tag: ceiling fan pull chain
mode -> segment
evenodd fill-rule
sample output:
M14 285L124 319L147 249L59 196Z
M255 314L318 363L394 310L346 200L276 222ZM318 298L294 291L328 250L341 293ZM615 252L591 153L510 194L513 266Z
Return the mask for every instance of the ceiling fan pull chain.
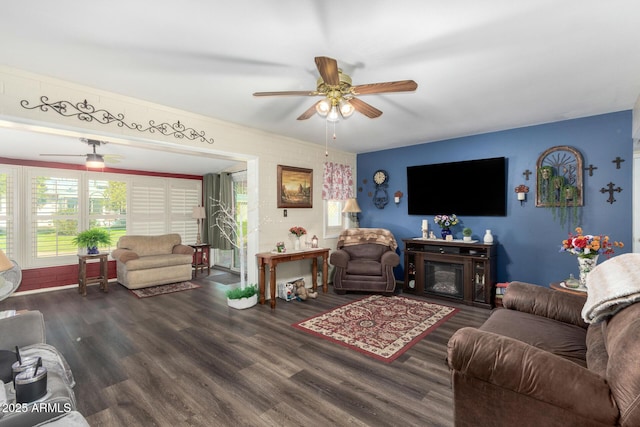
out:
M328 121L325 121L325 157L328 157Z

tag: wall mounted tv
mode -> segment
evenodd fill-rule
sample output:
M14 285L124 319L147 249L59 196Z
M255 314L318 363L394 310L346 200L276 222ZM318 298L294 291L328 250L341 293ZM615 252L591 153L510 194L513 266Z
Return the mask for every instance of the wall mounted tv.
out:
M408 215L416 215L455 214L459 216L506 216L506 205L507 163L504 157L414 166L407 167L407 193Z

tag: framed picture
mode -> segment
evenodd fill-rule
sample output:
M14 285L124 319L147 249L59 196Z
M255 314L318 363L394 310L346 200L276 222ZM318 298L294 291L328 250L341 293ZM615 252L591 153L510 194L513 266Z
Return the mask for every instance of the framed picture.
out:
M277 165L277 208L312 208L313 180L313 170L289 166Z

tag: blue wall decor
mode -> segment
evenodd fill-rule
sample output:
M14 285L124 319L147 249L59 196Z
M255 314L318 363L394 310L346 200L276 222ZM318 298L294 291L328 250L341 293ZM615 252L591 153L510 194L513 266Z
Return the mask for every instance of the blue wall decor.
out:
M452 230L456 239L462 239L462 229L469 226L473 231L473 239L481 240L487 228L491 230L498 248L497 281L502 282L518 280L547 286L552 282L567 279L571 273L578 275L578 265L575 256L559 252L561 243L576 226L568 224L561 225L553 217L549 209L537 207L531 193L525 202L518 201L515 189L520 183L536 189L535 174L526 174L525 171L535 171L537 159L545 150L555 146L571 146L582 154L585 165L598 166L584 176L584 206L580 208L577 225L581 226L586 234L607 234L612 240L625 242L625 248L616 248L616 255L632 251L632 162L622 163L618 170L611 158L633 159L632 124L632 111L623 111L601 115L459 138L361 154L357 158L357 177L370 177L383 163L388 174L394 177L394 187L406 194L406 166L489 158L503 156L507 158L508 169L507 186L507 217L461 217L461 223ZM400 247L401 265L395 269L396 279L404 280L403 239L421 236L422 219L427 219L429 228L439 235L440 229L432 222L436 214L453 214L457 212L434 212L428 216L408 215L405 202L396 209L378 209L371 203L366 203L367 188L358 195L361 208L360 226L388 228L395 235ZM482 179L472 182L456 184L449 182L425 182L425 185L448 185L462 197L469 191L482 191ZM625 190L615 193L616 203L608 203L600 190L611 182Z

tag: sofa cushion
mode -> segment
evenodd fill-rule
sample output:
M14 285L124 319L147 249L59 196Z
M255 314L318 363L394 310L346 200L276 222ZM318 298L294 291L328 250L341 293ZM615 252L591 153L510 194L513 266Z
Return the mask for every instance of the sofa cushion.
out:
M345 251L350 255L351 260L359 259L380 260L383 253L388 251L390 247L377 244L359 244L361 245L346 246L341 249Z
M181 238L179 234L165 234L167 235L149 236L144 236L126 235L119 238L118 243L118 249L129 249L135 251L140 257L167 254L171 254L174 246L181 244Z
M514 310L504 309L496 309L483 325L479 329L516 339L523 342L570 360L586 368L586 328L535 315Z
M142 270L147 269L180 265L191 264L193 259L191 255L169 254L164 254L162 255L146 256L136 259L131 260L126 263L126 267L128 271Z
M365 259L356 259L350 261L347 266L346 273L349 275L380 276L382 275L382 267L381 263L376 261Z
M603 332L603 328L604 324L593 324L595 325L590 325L587 331L586 342L587 348L586 357L587 367L590 371L594 372L603 377L606 378L606 374L608 359L608 354L604 343Z
M603 335L607 352L609 356L607 368L607 378L611 391L620 411L620 425L640 426L640 369L638 369L638 356L640 352L640 303L637 303L620 311L608 321L605 327L606 331Z

